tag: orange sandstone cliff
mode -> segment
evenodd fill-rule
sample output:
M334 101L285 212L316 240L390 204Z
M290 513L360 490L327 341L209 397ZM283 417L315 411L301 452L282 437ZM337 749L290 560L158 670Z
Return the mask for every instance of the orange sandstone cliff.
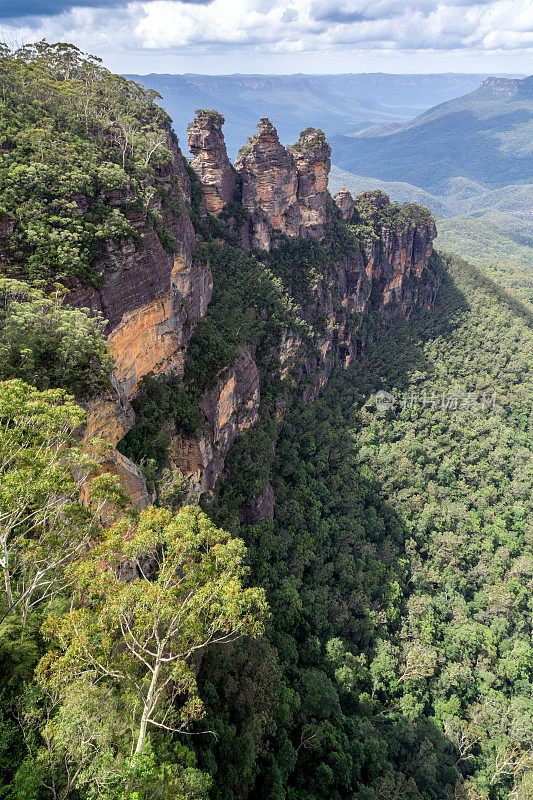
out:
M285 288L302 323L314 332L314 347L306 347L299 332L288 327L276 345L277 379L282 387L276 406L279 417L295 394L305 401L314 400L337 365L347 366L365 347L361 324L372 307L384 324L388 318L433 304L440 280L427 268L436 231L428 211L396 208L381 192L366 192L354 198L344 189L332 199L327 188L331 151L322 132L310 128L289 148L283 147L270 120L261 119L257 132L241 150L233 169L228 159L222 132L223 118L214 112L198 112L188 131L191 165L204 193L196 235L210 237L210 216L224 218L228 236L246 250L256 250L267 263L276 249L297 238L325 243L321 252L329 254L313 271L314 278L303 292L289 281ZM111 203L132 205L128 216L140 234L139 242L110 243L100 264L101 288L74 287L70 302L102 312L108 321L108 345L114 360L114 391L91 402L86 435L100 435L115 446L136 421L130 402L143 376L152 373L182 377L187 348L199 321L209 310L214 281L206 259L195 257L196 239L190 213L191 185L182 154L169 132L168 146L173 158L157 173L150 211L173 238L172 253L154 226L148 225L149 209L141 209L127 193L107 200ZM221 371L215 386L203 395L198 404L206 423L197 433L185 435L169 420L170 449L168 467L172 475L184 478L189 500L211 492L224 470L225 456L236 439L259 419L262 387L253 349L243 347L235 362ZM140 468L116 451L107 466L117 474L138 508L151 501ZM251 522L273 514L274 500L269 485L244 516ZM342 247L328 250L327 235L345 224Z
M323 237L326 220L327 184L330 167L330 149L322 132L311 128L301 134L299 141L287 150L279 141L276 129L267 118L261 118L257 132L240 151L235 166L242 179L242 205L249 214L252 246L267 251L279 241L280 234L292 237Z
M206 210L216 216L233 201L236 180L234 170L229 160L221 128L225 119L215 111L208 111L200 110L188 128L188 147L193 156L191 166L199 177L204 190Z

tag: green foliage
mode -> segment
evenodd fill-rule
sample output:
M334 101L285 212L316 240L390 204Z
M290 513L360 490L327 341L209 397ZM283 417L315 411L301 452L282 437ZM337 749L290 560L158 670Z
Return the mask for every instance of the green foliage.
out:
M82 453L73 432L84 422L85 414L62 389L50 389L42 392L18 380L0 382L0 557L2 586L0 594L0 663L2 667L0 683L0 784L5 794L17 769L21 765L20 783L14 780L12 797L42 796L31 769L24 767L27 752L19 724L24 687L31 682L34 669L42 651L42 640L39 634L42 616L53 608L61 609L66 600L70 583L68 568L91 543L97 542L100 526L100 511L104 503L111 517L113 503L120 509L125 499L109 474L90 479L91 474L98 468L99 450L96 445ZM86 505L79 502L82 485L85 489Z
M61 387L83 398L102 391L109 385L109 377L112 367L112 360L108 353L102 331L105 323L100 316L90 316L83 310L69 307L63 304L61 291L57 290L48 296L25 283L0 277L0 379L19 378L42 389Z
M406 228L419 226L426 227L432 220L431 212L426 208L416 203L403 203L402 205L390 203L387 195L377 189L370 191L365 191L356 197L354 218L349 226L359 238L379 242L384 228L399 230Z
M135 800L163 799L204 800L210 787L210 777L198 770L192 751L158 732L181 733L204 715L195 680L198 655L210 645L232 642L245 635L253 639L262 633L267 610L263 590L245 587L244 544L213 525L198 509L186 508L173 517L169 510L148 508L138 516L129 511L108 530L100 524L103 511L107 525L124 509L124 498L114 478L106 474L88 479L99 466L99 443L93 440L81 448L73 435L86 415L62 389L41 392L21 381L0 382L0 563L3 590L0 607L0 662L6 665L0 684L0 775L3 795L14 800L24 798L77 797ZM39 630L43 614L49 614L41 631L54 647L45 655ZM31 680L39 657L36 682ZM147 728L155 726L151 738Z
M85 55L73 46L62 44L50 45L43 41L12 52L3 45L0 51L1 114L0 119L0 204L6 232L0 239L5 272L31 280L70 282L74 278L93 285L99 284L93 266L107 241L128 238L138 241L138 235L124 212L127 204L139 201L148 208L151 196L149 184L155 170L171 157L166 147L168 116L153 103L157 94L104 69L98 59ZM172 248L173 244L162 230L165 248Z
M193 721L202 719L204 711L196 689L196 661L206 648L235 641L244 634L253 638L261 634L267 610L263 590L243 587L245 544L217 528L197 508L186 507L173 517L168 510L151 508L143 510L135 524L122 519L104 534L101 542L69 567L74 589L70 610L64 615L50 615L42 629L53 648L41 661L35 674L45 700L38 704L44 711L43 744L36 757L43 760L43 772L58 768L76 776L73 784L111 797L115 786L123 788L124 771L138 770L149 751L147 736L152 727L178 733L187 731ZM200 779L197 794L203 794L206 783L199 774L192 782L181 787L186 795ZM165 787L168 791L172 786L172 769ZM32 725L33 708L27 724Z
M403 797L438 800L453 797L500 799L527 795L531 772L532 665L530 653L532 544L530 535L531 461L531 391L532 339L521 312L470 266L448 258L448 272L433 310L392 324L347 373L333 375L321 402L289 410L281 425L247 433L226 458L230 478L219 488L211 515L247 539L253 581L265 586L272 611L268 656L251 644L236 647L229 660L212 657L203 666L198 680L211 725L219 734L219 744L196 742L200 764L214 773L216 800L251 794L262 798ZM498 394L496 409L443 409L430 403L422 408L377 412L371 398L378 389L438 397L444 392ZM276 496L275 519L245 528L239 519L269 478ZM256 661L268 658L268 671L277 678L269 684ZM257 715L242 712L257 703Z
M533 337L511 301L494 292L485 278L463 262L450 260L450 276L445 279L435 311L392 329L375 348L366 367L382 376L381 385L390 391L439 398L437 402L376 414L369 405L362 410L357 433L361 463L373 471L411 531L408 547L413 587L399 634L405 648L417 674L398 685L380 668L385 694L392 694L401 705L430 709L459 752L459 758L491 797L504 797L531 769L532 752L528 723L533 710L533 675L529 653L531 631L529 586L533 556L530 532L531 494L531 404ZM464 397L496 394L496 406L442 407L442 392ZM411 349L411 368L404 373L405 360L397 357ZM420 647L424 658L432 658L431 670L420 661Z
M458 217L439 221L437 244L439 248L455 253L480 268L491 279L533 309L533 224L521 215L493 212L479 217Z
M136 417L136 424L119 443L119 449L125 455L142 466L148 480L149 490L153 490L155 480L167 462L170 436L173 431L190 435L204 426L205 418L199 407L199 394L196 388L184 387L179 378L170 376L162 376L158 377L148 374L140 382L138 391L132 402Z
M201 114L205 114L215 127L221 128L224 122L224 118L221 113L214 109L196 109L195 114L197 116ZM194 122L190 122L188 125L188 129L194 126Z
M295 329L304 336L308 334L307 328L298 316L295 305L280 279L260 261L235 247L212 242L203 244L197 249L197 256L208 260L214 278L214 291L207 315L199 322L188 348L185 366L185 379L202 392L213 388L220 372L234 363L244 346L254 347L260 345L257 361L260 368L267 365L275 345L286 326Z
M298 141L290 147L290 151L300 154L312 155L316 151L326 152L329 157L331 154L331 148L329 144L326 140L324 132L320 129L316 129L311 126L300 132L300 137Z
M123 506L123 497L113 478L104 474L92 480L86 506L79 501L83 485L89 489L89 478L98 469L98 441L94 440L82 450L72 432L85 421L85 414L61 388L41 392L19 380L0 382L0 561L2 585L1 607L4 615L20 615L23 629L34 607L56 596L69 582L66 573L68 567L97 535L101 503L114 501Z

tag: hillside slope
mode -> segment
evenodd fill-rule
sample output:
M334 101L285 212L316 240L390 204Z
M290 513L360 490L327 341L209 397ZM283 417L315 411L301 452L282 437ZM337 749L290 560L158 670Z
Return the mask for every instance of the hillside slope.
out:
M533 76L520 80L489 78L474 92L437 106L390 133L370 130L348 136L335 136L336 164L341 168L359 175L367 175L389 181L406 181L438 195L452 193L446 183L459 178L478 183L488 189L502 187L513 183L524 184L533 182Z
M274 120L282 142L295 141L301 129L311 126L323 129L329 139L337 133L349 133L372 124L406 120L432 106L472 90L487 76L462 74L396 75L371 73L339 75L175 75L155 74L126 76L160 92L162 105L171 117L180 140L184 141L188 122L192 119L197 108L217 108L227 119L225 134L229 154L234 157L253 126L262 115Z

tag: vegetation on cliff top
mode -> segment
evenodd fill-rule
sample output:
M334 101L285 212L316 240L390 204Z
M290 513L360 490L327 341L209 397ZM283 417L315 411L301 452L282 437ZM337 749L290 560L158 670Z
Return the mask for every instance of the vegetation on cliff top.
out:
M384 229L391 229L399 231L405 228L422 226L423 228L434 221L430 210L418 204L412 203L405 203L401 204L391 203L388 196L379 190L364 191L355 197L355 214L349 225L360 239L378 241L382 235Z
M331 147L327 141L323 131L312 127L308 127L300 133L299 140L289 147L289 152L294 152L298 154L310 156L317 152L324 154L329 157L331 154Z
M153 103L157 94L106 70L96 58L87 56L71 45L39 43L11 51L3 44L0 49L0 255L3 272L32 281L38 279L48 284L58 281L69 283L74 279L95 285L99 280L93 266L109 240L138 239L139 234L124 212L128 204L136 203L148 209L152 192L150 185L155 169L170 157L166 144L169 125L168 116Z
M104 322L99 315L90 316L82 310L70 307L64 303L64 290L58 285L48 295L24 282L0 277L0 379L19 378L41 389L52 388L64 388L84 399L103 391L110 386L110 376L113 365L102 334Z
M206 115L211 123L217 128L221 128L225 121L223 115L215 109L196 109L195 114L197 118L200 115ZM189 130L194 126L195 122L190 122L187 127L187 130Z

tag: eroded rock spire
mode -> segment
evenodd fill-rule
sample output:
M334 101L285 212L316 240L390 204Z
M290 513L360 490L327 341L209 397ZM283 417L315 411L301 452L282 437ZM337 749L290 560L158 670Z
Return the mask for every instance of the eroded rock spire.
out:
M235 189L235 173L227 155L222 128L224 117L215 110L198 110L194 121L188 127L188 146L193 158L190 164L201 181L204 191L207 211L216 216L233 201Z

